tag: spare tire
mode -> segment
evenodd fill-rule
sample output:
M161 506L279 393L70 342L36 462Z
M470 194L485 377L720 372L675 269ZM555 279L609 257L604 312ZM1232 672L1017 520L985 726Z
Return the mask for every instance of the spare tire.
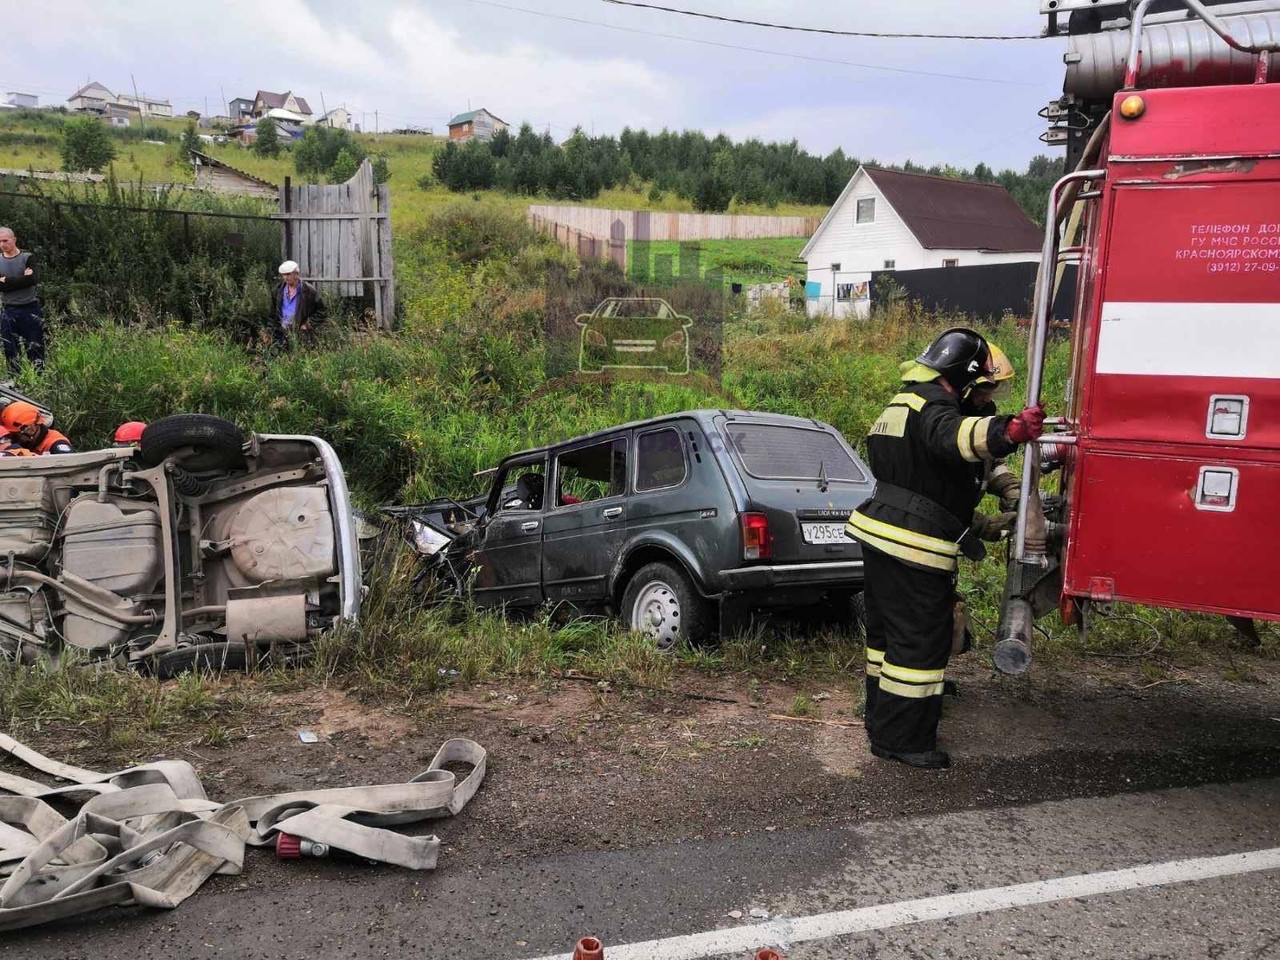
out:
M185 470L195 473L211 472L224 470L242 462L243 433L235 423L213 416L202 414L177 414L162 418L148 425L142 433L140 442L141 458L146 465L157 466L173 455L185 450L191 451L181 456L178 461Z

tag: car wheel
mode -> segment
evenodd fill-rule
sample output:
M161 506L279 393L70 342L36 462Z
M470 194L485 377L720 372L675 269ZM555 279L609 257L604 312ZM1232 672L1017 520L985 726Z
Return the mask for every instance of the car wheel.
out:
M141 460L151 466L156 466L179 451L190 450L179 462L186 470L199 473L225 470L241 461L244 435L237 425L221 418L202 414L178 414L156 420L144 429L140 440Z
M710 629L710 616L708 604L699 594L687 574L675 565L664 562L655 562L642 567L630 580L624 592L621 608L623 622L633 631L648 636L662 652L673 650L682 641L696 643L706 639Z

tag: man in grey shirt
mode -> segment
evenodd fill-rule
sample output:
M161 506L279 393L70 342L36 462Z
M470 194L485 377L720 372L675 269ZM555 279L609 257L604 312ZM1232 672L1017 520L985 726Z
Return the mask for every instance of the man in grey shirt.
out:
M43 368L44 360L44 333L43 316L36 289L36 274L30 253L19 250L14 231L6 226L0 226L0 336L3 340L5 358L11 371L17 372L23 350L37 369Z

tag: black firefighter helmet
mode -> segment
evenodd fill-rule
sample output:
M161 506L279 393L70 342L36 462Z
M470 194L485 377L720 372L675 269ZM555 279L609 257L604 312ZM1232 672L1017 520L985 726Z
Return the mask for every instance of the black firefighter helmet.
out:
M915 361L937 372L959 394L963 394L978 378L992 375L991 351L984 337L972 329L961 327L953 327L941 333Z

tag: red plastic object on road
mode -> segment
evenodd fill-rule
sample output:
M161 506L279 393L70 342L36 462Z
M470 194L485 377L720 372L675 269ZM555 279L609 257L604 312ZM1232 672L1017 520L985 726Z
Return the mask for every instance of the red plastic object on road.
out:
M301 838L282 832L276 835L276 854L279 859L295 859L301 857Z
M602 942L597 938L588 936L582 938L578 941L573 954L573 960L603 960L604 955Z
M755 956L755 960L784 960L781 954L771 949L763 948L756 952Z

